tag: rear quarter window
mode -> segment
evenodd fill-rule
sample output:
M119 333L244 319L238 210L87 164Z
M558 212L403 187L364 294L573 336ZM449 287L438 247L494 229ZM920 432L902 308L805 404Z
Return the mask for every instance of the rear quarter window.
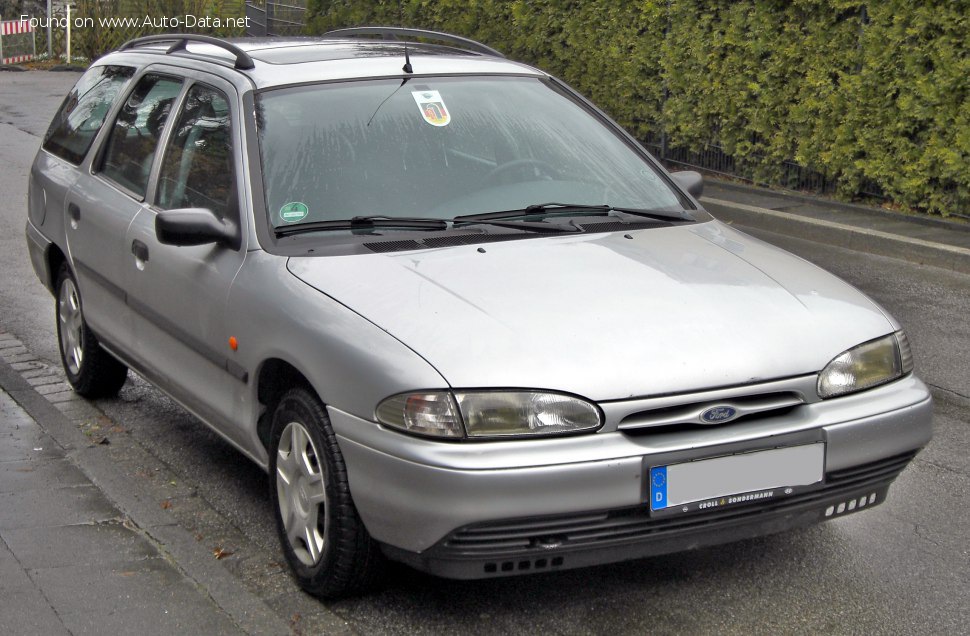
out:
M43 147L47 151L72 163L79 164L84 158L107 115L115 99L125 84L134 74L134 68L122 66L101 66L92 68L85 72L72 90L65 99L53 120L44 138Z

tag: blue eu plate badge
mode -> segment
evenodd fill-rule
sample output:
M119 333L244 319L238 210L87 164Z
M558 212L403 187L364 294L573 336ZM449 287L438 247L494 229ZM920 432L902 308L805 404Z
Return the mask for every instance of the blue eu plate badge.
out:
M660 510L667 506L667 466L661 466L659 467L654 467L650 469L650 498L652 510Z

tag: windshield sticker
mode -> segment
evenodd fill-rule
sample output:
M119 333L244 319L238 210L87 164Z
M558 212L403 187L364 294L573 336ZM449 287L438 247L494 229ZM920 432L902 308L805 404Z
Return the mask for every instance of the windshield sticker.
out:
M303 202L291 202L282 206L279 212L280 219L286 223L293 223L301 221L308 216L308 208Z
M412 95L420 110L425 121L434 126L440 127L447 126L450 122L450 115L438 91L434 90L429 90L425 91L412 91Z

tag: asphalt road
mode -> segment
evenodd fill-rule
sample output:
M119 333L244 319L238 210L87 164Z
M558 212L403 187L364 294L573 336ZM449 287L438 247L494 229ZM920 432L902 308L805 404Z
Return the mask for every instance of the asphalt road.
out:
M584 570L481 582L454 582L429 577L404 568L395 568L384 591L362 598L324 604L301 593L284 571L271 520L265 475L197 421L139 378L129 382L118 399L98 401L97 405L131 440L113 450L113 460L138 474L137 458L146 452L171 474L179 490L172 510L179 523L202 536L218 536L235 554L210 566L228 568L275 611L304 633L345 629L362 633L697 633L967 633L970 623L970 351L970 276L775 235L763 237L829 269L868 293L902 322L912 340L918 374L933 387L937 402L934 440L896 482L886 505L801 531L709 549ZM49 119L77 75L67 73L0 73L0 327L16 335L36 354L54 363L57 359L52 300L30 269L23 236L27 173ZM145 488L145 496L156 496L151 484L132 479L131 488Z

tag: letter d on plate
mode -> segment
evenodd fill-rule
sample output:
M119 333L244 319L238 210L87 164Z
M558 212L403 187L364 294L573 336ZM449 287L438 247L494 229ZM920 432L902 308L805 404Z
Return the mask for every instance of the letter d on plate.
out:
M667 507L667 466L655 467L650 469L650 501L652 510L659 510Z

